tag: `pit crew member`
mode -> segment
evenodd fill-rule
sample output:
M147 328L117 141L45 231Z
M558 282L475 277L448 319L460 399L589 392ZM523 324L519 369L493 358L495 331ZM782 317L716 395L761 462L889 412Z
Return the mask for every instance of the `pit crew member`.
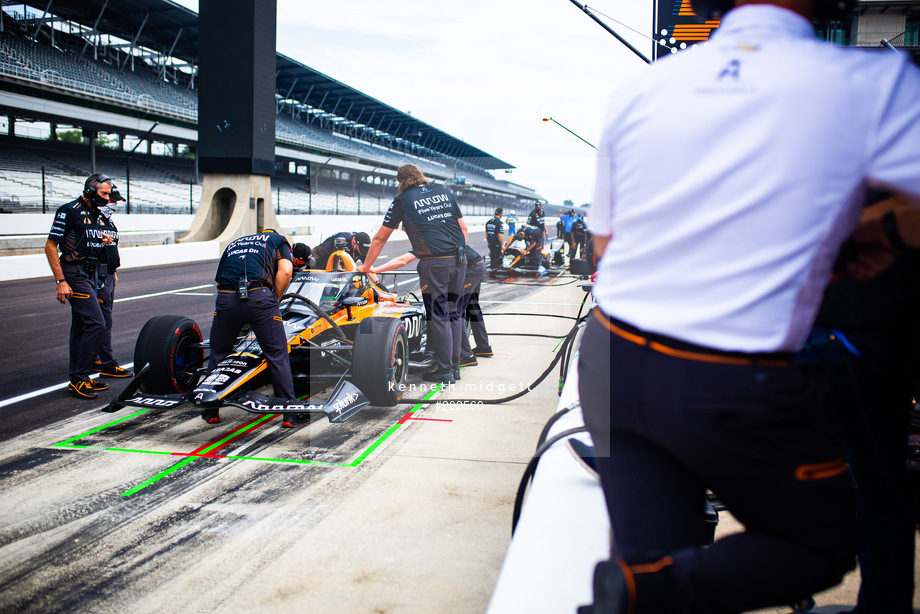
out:
M538 228L542 231L545 239L548 239L548 235L545 228L545 215L542 209L542 204L538 201L536 203L534 208L530 213L528 217L527 224Z
M292 250L293 267L295 271L299 271L311 268L314 266L314 261L311 248L307 245L303 243L295 243L292 247L291 252Z
M340 232L330 236L319 245L313 247L312 252L316 268L323 269L327 267L329 259L336 250L343 249L356 261L363 261L367 254L370 243L369 233L361 232L356 233ZM345 246L343 247L336 247L337 243Z
M461 353L459 367L478 365L476 356L492 357L493 352L489 344L488 336L478 298L481 290L481 283L485 276L485 266L483 257L467 244L466 249L467 267L464 288L464 295L462 299L464 308L464 320L469 323L476 344L476 348L471 348L468 336L464 331L461 340ZM398 269L417 259L415 255L410 251L387 262L377 267L372 267L370 272L377 274Z
M503 212L503 208L495 208L494 217L487 221L485 225L485 230L487 242L490 252L490 269L495 270L501 267L504 241L503 224L501 220L501 216Z
M840 246L855 228L868 184L920 197L920 71L901 53L872 54L818 41L811 20L843 19L851 3L826 0L690 0L699 19L723 18L707 46L657 62L614 94L597 153L597 181L589 222L601 261L593 293L597 302L579 347L579 392L615 537L611 560L597 564L593 605L578 612L740 612L793 603L837 583L855 564L855 511L853 487L838 439L822 414L823 372L789 360L804 345ZM707 488L714 490L746 529L709 545L699 509ZM668 161L648 145L668 138ZM709 137L731 124L723 140Z
M97 297L105 324L105 328L97 360L93 363L93 372L100 372L101 376L117 378L131 377L135 373L121 367L114 355L111 342L112 316L115 290L118 280L116 272L120 265L120 257L118 249L118 230L112 218L118 203L126 200L120 193L116 185L112 184L108 204L99 208L102 215L100 222L104 232L113 238L112 242L103 248L108 276L100 282L97 292Z
M513 211L507 216L505 221L508 226L508 233L510 237L516 234L516 230L517 220L516 216Z
M541 232L539 228L528 225L521 229L516 235L509 238L508 245L517 240L526 242L526 247L521 252L523 259L523 264L538 266L542 263L544 240L545 233Z
M260 233L239 238L229 244L221 257L215 278L218 291L210 334L210 356L208 371L213 371L230 353L243 326L249 324L267 360L273 383L274 396L287 400L294 400L295 394L285 332L279 309L279 302L290 282L293 270L291 249L286 239L271 228ZM308 415L285 413L281 426L294 427L309 421ZM202 417L208 424L218 424L220 420L218 408L204 408Z
M388 209L382 225L373 238L367 257L358 269L368 273L395 228L402 223L410 241L414 255L419 258L418 271L428 324L428 341L435 355L437 366L433 371L422 374L425 381L452 384L458 375L462 329L462 314L459 309L466 269L465 254L467 227L458 204L451 193L444 187L430 184L422 172L414 165L408 164L397 169L399 194Z
M477 356L489 357L493 355L479 302L479 297L482 282L486 274L484 258L472 248L467 245L467 268L464 286L464 295L462 299L464 319L469 324L476 346L471 348L469 337L464 330L461 341L461 356L459 366L463 367L474 366L478 365Z
M90 379L92 367L99 352L105 330L105 322L96 291L101 279L106 277L105 267L98 266L104 259L103 247L113 242L113 237L103 232L100 207L107 205L112 188L112 179L101 173L94 173L85 180L83 193L76 199L58 208L45 246L45 253L57 285L56 298L61 304L70 301L72 317L69 346L69 393L79 398L95 399L98 391L108 389L108 384Z

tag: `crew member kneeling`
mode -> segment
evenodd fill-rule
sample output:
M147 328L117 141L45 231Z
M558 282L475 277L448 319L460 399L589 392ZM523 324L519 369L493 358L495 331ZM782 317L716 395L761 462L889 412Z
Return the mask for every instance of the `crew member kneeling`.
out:
M241 329L246 323L250 326L267 360L273 381L274 395L287 400L293 400L295 395L285 332L279 308L279 302L291 280L293 268L291 248L286 239L270 228L261 233L238 238L229 244L221 257L216 276L218 292L210 335L210 349L209 372L213 371L231 352ZM285 414L282 426L293 427L309 421L308 417L297 414ZM218 408L207 408L202 411L202 418L210 424L220 423Z

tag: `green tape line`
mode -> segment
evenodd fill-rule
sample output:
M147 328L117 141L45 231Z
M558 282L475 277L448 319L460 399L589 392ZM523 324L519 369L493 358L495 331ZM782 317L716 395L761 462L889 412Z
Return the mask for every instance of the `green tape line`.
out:
M75 441L119 423L150 411L150 409L148 408L123 417L101 426L95 428L80 435L53 445L58 446L62 446L67 445L74 441Z
M142 483L121 494L123 496L128 497L149 486L191 462L197 460L197 457L189 457Z

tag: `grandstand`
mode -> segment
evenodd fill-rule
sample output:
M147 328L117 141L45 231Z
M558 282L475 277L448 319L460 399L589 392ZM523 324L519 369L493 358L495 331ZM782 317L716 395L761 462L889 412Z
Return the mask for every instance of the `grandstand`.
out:
M131 213L190 213L197 209L201 191L197 160L197 14L166 0L59 0L45 7L4 3L0 20L0 212L45 212L77 196L87 175L97 169L111 175L129 200ZM450 187L467 215L487 214L497 206L525 214L540 197L533 189L496 179L492 172L514 167L466 143L278 53L275 173L273 177L274 205L278 213L380 214L396 194L395 169L408 161L417 165L431 178Z

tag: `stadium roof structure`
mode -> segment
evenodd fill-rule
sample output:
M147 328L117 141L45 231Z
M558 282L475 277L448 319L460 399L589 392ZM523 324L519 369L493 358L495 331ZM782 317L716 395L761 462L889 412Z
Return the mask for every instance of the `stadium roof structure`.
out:
M276 91L280 109L285 103L296 107L298 115L304 113L324 125L332 124L337 131L389 144L409 142L427 151L429 156L456 158L488 170L511 169L515 167L459 139L280 53L277 57ZM97 32L108 34L167 56L185 61L191 66L197 66L198 50L198 14L169 0L54 0L49 9L55 16L83 25Z

